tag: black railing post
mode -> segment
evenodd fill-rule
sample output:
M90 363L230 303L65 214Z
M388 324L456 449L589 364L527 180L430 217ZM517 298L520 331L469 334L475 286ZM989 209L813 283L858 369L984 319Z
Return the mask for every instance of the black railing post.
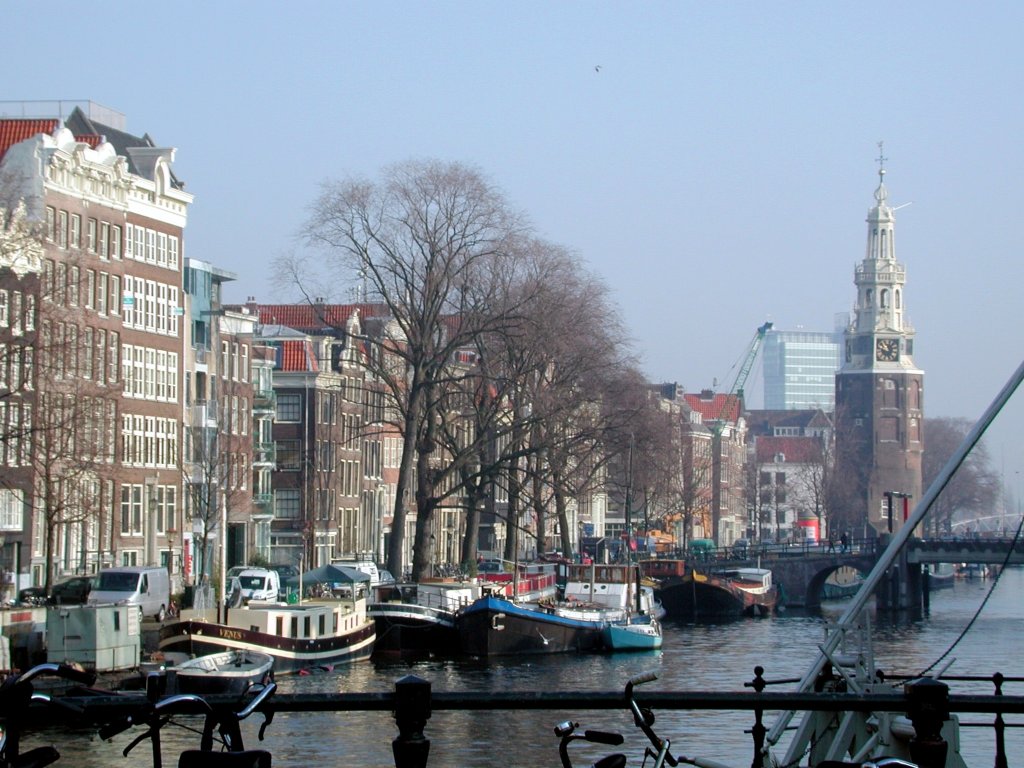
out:
M751 768L760 768L763 764L763 758L762 754L767 730L763 723L763 709L757 708L755 712L755 723L751 731L754 743L754 753ZM755 675L754 680L748 684L758 694L763 692L767 684L763 676L764 668L756 665L754 669Z
M945 766L948 747L941 734L942 725L950 717L949 700L949 689L946 684L932 678L924 677L905 683L904 690L908 704L908 715L915 729L915 736L910 743L911 760L922 768L941 768Z
M1008 764L1005 749L1005 723L1001 712L997 711L994 726L996 742L995 768L1008 768ZM993 680L995 687L995 696L1002 696L1002 684L1005 678L1002 674L997 672L993 676Z
M425 737L423 732L427 721L431 715L431 682L413 675L407 675L395 682L395 705L394 716L400 735L392 741L395 768L425 768L429 754L430 740Z

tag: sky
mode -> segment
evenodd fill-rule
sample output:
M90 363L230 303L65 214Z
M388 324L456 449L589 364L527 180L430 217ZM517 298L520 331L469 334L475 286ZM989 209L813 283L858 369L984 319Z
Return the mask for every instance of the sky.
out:
M762 2L279 2L77 3L53 0L45 6L11 2L4 12L5 100L91 100L126 114L128 131L177 148L174 170L193 196L184 253L238 274L225 293L228 302L293 300L294 292L271 277L275 258L303 250L301 230L322 182L353 176L376 177L385 166L411 159L454 161L475 167L496 185L544 238L573 250L607 285L648 379L728 391L757 327L770 319L778 330L832 330L836 314L850 311L854 300L853 269L862 258L883 140L890 202L897 207L896 256L908 269L905 310L916 331L915 361L925 371L925 415L978 418L1024 359L1018 294L1024 284L1024 231L1019 224L1024 173L1023 3L946 1L882 3ZM994 460L1019 498L1024 481L1024 393L1009 405L987 439ZM757 368L745 387L751 407L761 405Z

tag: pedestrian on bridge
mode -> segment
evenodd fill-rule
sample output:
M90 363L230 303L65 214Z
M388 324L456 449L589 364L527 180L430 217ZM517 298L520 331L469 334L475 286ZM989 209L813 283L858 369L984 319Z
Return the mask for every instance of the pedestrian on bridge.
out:
M848 548L849 540L848 534L845 532L840 536L841 550L842 553L846 553Z
M835 547L834 536L830 531L828 538L828 546L827 553L835 553Z

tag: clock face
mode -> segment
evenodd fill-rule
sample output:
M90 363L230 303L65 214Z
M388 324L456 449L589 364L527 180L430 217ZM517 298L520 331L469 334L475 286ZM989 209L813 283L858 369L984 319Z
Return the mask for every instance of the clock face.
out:
M876 342L876 358L878 361L891 362L899 361L899 340L895 339L878 339Z

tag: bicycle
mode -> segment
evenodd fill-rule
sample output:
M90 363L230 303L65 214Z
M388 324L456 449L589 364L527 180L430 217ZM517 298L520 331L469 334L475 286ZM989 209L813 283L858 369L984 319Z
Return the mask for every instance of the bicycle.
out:
M648 758L652 758L652 768L662 768L666 765L676 766L682 763L704 768L729 768L725 764L702 758L691 758L678 754L673 756L670 751L671 740L659 737L653 728L655 716L651 709L640 705L635 698L633 691L635 687L657 679L657 675L652 672L631 677L627 682L625 688L625 698L627 706L633 717L634 725L642 730L649 742L645 747L643 765L646 766Z
M581 734L576 732L579 724L567 719L554 727L555 735L560 737L559 752L562 768L572 768L572 764L568 754L568 744L575 740L583 740L593 743L607 744L616 746L623 743L623 736L617 733L591 730L586 730ZM623 768L626 764L626 755L619 753L615 753L606 756L593 763L591 768Z
M643 707L639 705L633 694L634 687L657 679L657 675L653 673L646 673L629 678L625 687L625 697L628 708L633 716L634 725L640 728L651 744L645 745L644 760L645 767L649 756L653 758L652 768L662 768L666 763L670 766L677 766L680 760L670 753L670 740L659 737L653 729L655 718L653 711L648 707ZM697 764L693 761L684 758L685 763Z
M123 751L125 758L139 744L148 739L152 742L153 768L162 768L163 763L160 734L162 728L169 723L200 734L195 728L175 721L175 717L181 715L201 715L205 717L199 749L186 750L179 756L178 768L271 768L272 760L270 751L246 749L239 724L262 707L276 690L276 684L272 682L262 686L251 700L239 711L224 705L214 707L202 697L194 694L177 694L147 704L140 712L139 716L130 716L101 728L99 734L102 739L108 740L136 724L146 724L147 730L135 738ZM266 730L273 720L273 709L267 708L260 710L265 718L259 729L258 738L263 741ZM214 751L215 744L223 745L221 750Z
M83 713L80 708L43 693L36 693L31 682L34 678L44 675L51 675L86 685L92 685L96 678L96 674L63 664L46 663L37 665L18 675L10 677L0 685L0 716L4 724L3 731L0 735L0 768L41 768L56 761L60 756L58 750L52 746L41 746L21 754L21 738L29 710L33 702L62 707L78 714Z

